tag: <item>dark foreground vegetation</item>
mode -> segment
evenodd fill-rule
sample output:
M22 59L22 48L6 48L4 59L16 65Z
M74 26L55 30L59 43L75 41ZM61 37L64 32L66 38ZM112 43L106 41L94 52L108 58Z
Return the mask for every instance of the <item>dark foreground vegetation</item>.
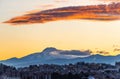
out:
M63 65L56 65L52 64L50 65L46 64L42 65L31 65L28 67L20 68L16 68L11 66L7 66L2 64L0 64L0 79L120 79L120 64L119 62L117 63L113 66L114 65L105 64L101 64L89 63L79 62L75 64Z

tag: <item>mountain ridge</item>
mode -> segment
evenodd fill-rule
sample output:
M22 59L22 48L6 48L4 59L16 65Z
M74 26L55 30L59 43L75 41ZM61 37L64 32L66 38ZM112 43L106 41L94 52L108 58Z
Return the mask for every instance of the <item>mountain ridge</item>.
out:
M34 53L23 57L19 58L14 57L6 60L0 61L0 63L17 67L23 67L31 65L40 64L59 64L59 65L72 63L81 62L97 63L100 63L113 64L111 65L116 64L114 63L120 61L120 55L112 56L104 56L99 54L93 55L92 56L91 51L87 50L86 51L72 50L61 50L51 47L49 47L45 49L41 52Z

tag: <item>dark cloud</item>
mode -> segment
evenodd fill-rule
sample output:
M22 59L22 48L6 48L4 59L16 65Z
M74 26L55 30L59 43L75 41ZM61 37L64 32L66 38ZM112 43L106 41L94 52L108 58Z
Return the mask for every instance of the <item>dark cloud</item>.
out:
M86 50L82 51L78 50L60 50L53 47L49 47L43 50L43 54L44 52L57 54L64 55L77 55L81 56L86 55L91 55L92 51L90 50Z
M58 54L67 55L75 55L82 56L87 55L91 55L92 51L88 50L84 51L73 50L71 51L62 51Z
M96 53L102 54L106 55L110 53L106 51L97 51Z
M120 19L120 3L111 3L113 4L105 5L107 4L101 5L97 5L81 6L77 6L67 7L52 9L42 11L34 13L32 13L21 16L16 17L9 20L4 23L19 24L23 24L38 23L44 23L52 21L63 20L67 20L80 19L95 20L103 20L101 21L110 20L116 20Z

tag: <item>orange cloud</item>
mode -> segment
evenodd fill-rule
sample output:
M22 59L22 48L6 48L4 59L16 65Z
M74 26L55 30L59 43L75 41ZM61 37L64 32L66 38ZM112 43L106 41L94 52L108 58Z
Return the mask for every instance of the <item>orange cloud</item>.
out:
M67 7L52 9L41 11L34 13L32 13L21 16L16 17L9 20L4 23L20 24L24 24L37 23L44 23L52 21L63 20L67 20L80 19L95 20L103 20L101 21L108 20L116 20L120 19L120 3L111 3L113 4L105 5L107 4L101 5L97 5L81 6L77 6Z

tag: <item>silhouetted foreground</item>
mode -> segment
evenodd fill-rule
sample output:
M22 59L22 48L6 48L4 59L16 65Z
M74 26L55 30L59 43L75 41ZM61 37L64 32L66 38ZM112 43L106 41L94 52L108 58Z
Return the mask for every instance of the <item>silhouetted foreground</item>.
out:
M18 69L14 67L8 66L1 64L0 65L0 79L120 79L120 64L118 61L115 65L115 66L107 64L101 64L89 63L79 62L75 64L63 65L55 65L51 64L51 65L46 64L42 65L30 65L29 67L19 68Z

